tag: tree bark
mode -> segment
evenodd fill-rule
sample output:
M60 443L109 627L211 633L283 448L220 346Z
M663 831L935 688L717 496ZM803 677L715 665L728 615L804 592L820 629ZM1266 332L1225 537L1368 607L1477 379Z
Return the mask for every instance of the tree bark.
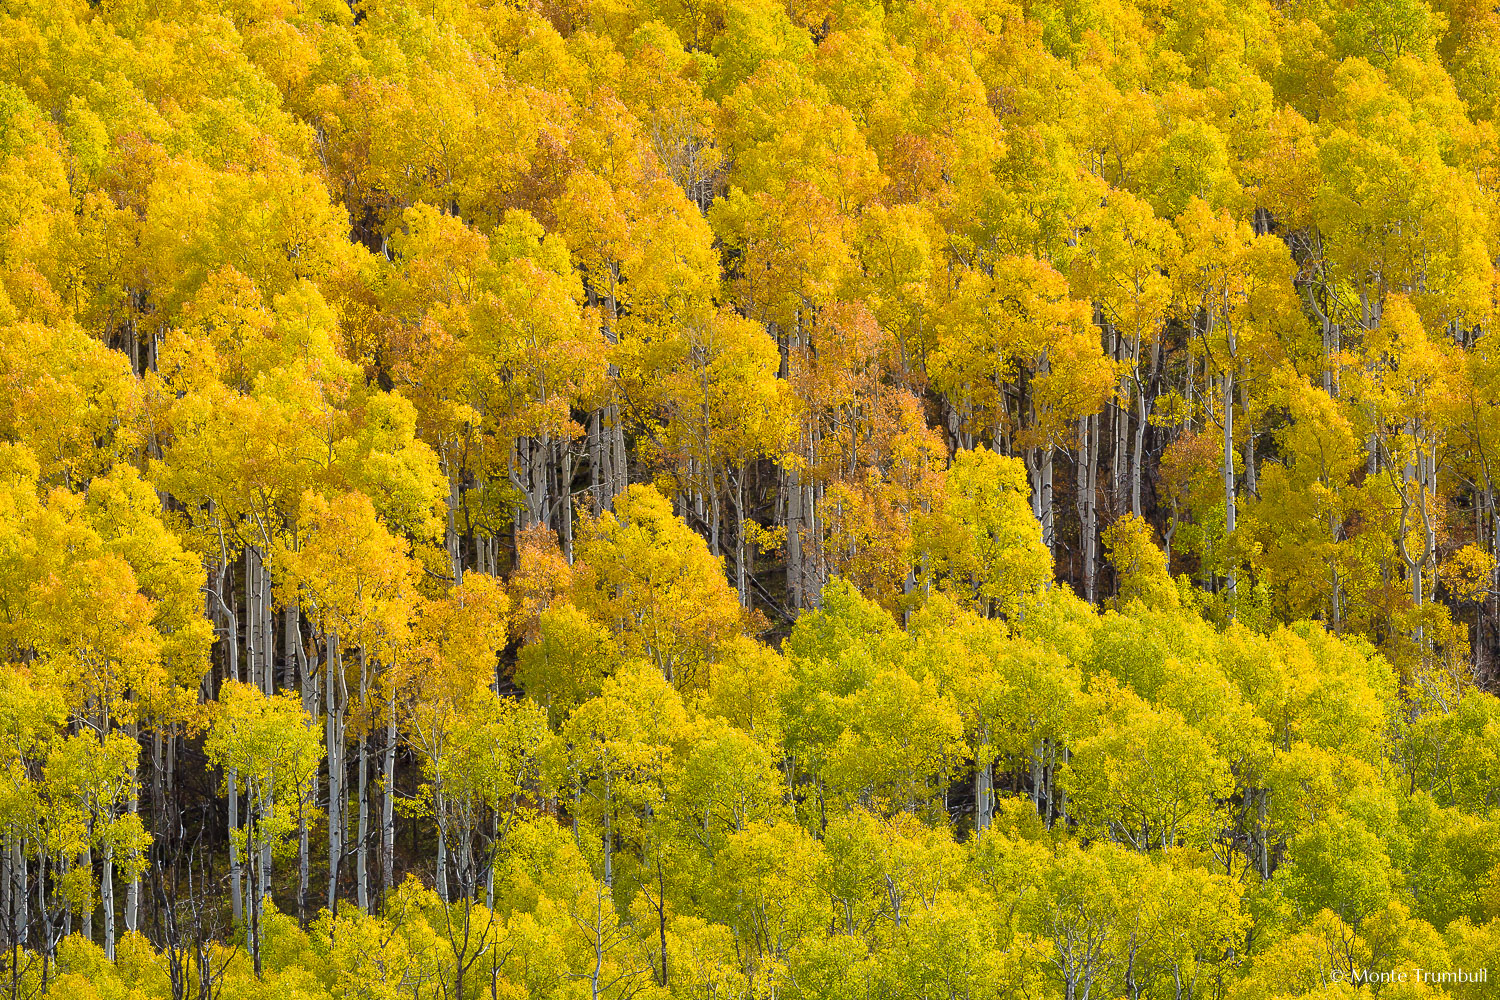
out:
M128 933L138 930L138 913L140 898L140 885L139 876L133 876L127 885L124 918L125 926ZM139 815L139 784L133 780L128 802L129 815ZM132 738L139 739L138 726L134 722L129 726Z
M94 907L90 905L82 905L80 909L80 922L82 936L91 942L94 940L93 931L93 923ZM92 848L86 843L83 850L79 865L88 875L92 876L93 863Z
M25 846L22 838L14 837L10 844L11 858L10 871L12 886L11 896L13 944L24 946L29 943L30 915L30 901L28 871L28 860L25 853Z
M1080 522L1079 550L1084 598L1091 603L1095 601L1098 533L1097 514L1098 432L1098 415L1079 417L1078 428L1078 456L1075 465L1075 474L1077 494L1076 501Z
M288 662L296 662L297 684L304 713L315 718L319 706L318 675L310 666L302 641L300 622L300 606L290 602L286 610L286 640ZM306 814L311 804L308 800L308 793L304 791L298 814L298 891L297 902L299 923L305 925L308 918L308 892L310 884L310 838Z
M356 891L359 908L366 913L370 912L368 851L369 843L369 742L367 733L361 732L358 743L357 833L356 852ZM362 714L369 699L369 665L365 650L360 649L360 697Z
M790 610L794 612L806 606L804 590L804 561L802 528L803 522L803 491L799 469L793 468L785 472L786 513L785 520L787 563L786 561L786 586Z
M1136 393L1136 420L1131 461L1131 513L1142 517L1142 502L1141 497L1143 473L1145 439L1150 407L1147 396L1154 387L1160 363L1161 346L1159 337L1151 345L1151 364L1145 382L1138 382Z
M445 903L450 901L448 877L448 869L445 809L445 798L440 788L434 795L434 806L436 814L437 837L435 882L438 896Z
M328 766L328 865L327 906L331 913L337 914L339 872L343 853L343 816L346 806L343 782L343 706L337 692L343 687L341 683L342 667L338 635L334 631L327 638L327 671L325 697L325 735Z
M1234 382L1231 363L1225 366L1222 389L1223 455L1222 472L1226 502L1225 529L1224 543L1227 549L1236 527L1236 491L1235 484L1233 430ZM1235 568L1226 551L1227 589L1231 595L1236 594L1237 576Z
M450 571L455 585L461 585L463 571L460 540L457 528L457 512L461 503L460 486L455 472L450 467L448 471L449 483L449 496L445 535L445 544L450 564Z
M979 732L979 741L981 752L978 756L984 758L984 761L976 760L975 771L975 819L976 837L980 836L990 828L993 811L993 778L992 763L988 758L989 741L987 730L981 725Z
M1250 417L1250 398L1247 380L1242 377L1239 383L1239 391L1243 418L1245 423L1246 439L1243 455L1244 459L1244 474L1247 493L1252 498L1258 496L1258 488L1255 452L1255 432L1254 425Z
M391 685L387 701L387 716L383 768L383 787L381 800L382 891L388 895L394 888L394 861L395 839L394 808L395 791L394 786L397 737L394 685Z
M239 796L237 772L231 768L226 775L231 905L232 919L237 925L243 920L241 861L235 835L239 825ZM240 681L238 620L234 610L234 597L232 589L232 576L225 564L220 566L219 587L219 606L225 628L225 645L229 680Z
M746 468L742 465L733 483L733 505L735 521L735 584L741 607L751 608L751 600L749 586L749 548L746 539L745 489Z
M1027 452L1028 470L1031 485L1033 513L1040 526L1043 543L1052 554L1055 548L1054 483L1055 448L1049 444L1036 449L1034 456Z
M100 898L103 921L103 944L106 957L112 962L115 958L116 934L115 913L115 897L113 851L112 846L106 845L103 850L100 885Z

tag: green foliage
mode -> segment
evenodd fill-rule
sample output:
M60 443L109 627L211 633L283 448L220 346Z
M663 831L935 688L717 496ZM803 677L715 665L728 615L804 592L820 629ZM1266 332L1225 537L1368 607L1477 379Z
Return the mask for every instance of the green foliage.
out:
M250 855L262 845L278 851L308 818L309 801L315 795L318 770L325 753L315 723L289 691L268 697L254 686L231 682L221 691L204 749L210 763L238 776L257 821L235 834L242 838L240 849Z
M1500 14L1474 0L1152 0L601 0L11 1L0 14L0 991L117 1000L814 1000L1361 1000L1480 1000L1487 983L1353 983L1355 975L1500 967L1499 450Z

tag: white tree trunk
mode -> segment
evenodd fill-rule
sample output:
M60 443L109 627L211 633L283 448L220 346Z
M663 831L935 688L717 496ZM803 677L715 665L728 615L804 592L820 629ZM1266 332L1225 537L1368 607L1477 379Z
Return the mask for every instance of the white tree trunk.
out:
M1231 367L1226 364L1222 389L1223 453L1222 472L1226 502L1225 529L1225 542L1226 548L1236 527L1236 497L1234 463L1233 424L1233 397L1234 381ZM1236 572L1232 561L1226 564L1228 590L1233 595L1236 591Z
M446 823L444 813L445 799L440 789L435 794L434 801L437 823L437 843L435 880L438 896L445 903L450 901L448 878Z
M229 769L226 778L228 805L228 823L230 870L230 888L232 919L237 925L243 918L241 858L234 838L239 825L239 802L238 775L234 769ZM240 681L238 620L233 608L232 589L228 595L220 594L222 613L225 619L229 677L236 682ZM224 579L230 575L226 572L220 582L223 587Z
M394 887L394 861L395 839L394 810L394 778L397 738L394 688L388 696L387 709L386 744L384 750L381 824L382 866L382 890L388 894Z
M806 596L804 592L804 561L802 528L803 524L803 506L804 494L798 469L792 468L785 472L786 513L785 518L786 542L786 585L790 611L794 612L806 606Z
M13 931L15 936L13 942L25 946L29 940L29 882L28 863L23 838L13 837L10 843L11 910Z
M139 921L140 883L139 876L133 876L127 885L124 918L127 933L139 930ZM139 815L139 791L137 782L132 782L128 808L131 815ZM138 738L138 728L133 722L130 728L132 736ZM159 747L159 736L154 739L154 746Z
M104 849L100 885L100 898L103 917L104 950L106 956L110 961L114 961L116 938L114 874L113 854L112 847L106 845Z
M366 913L370 912L368 849L369 843L369 766L368 737L362 733L358 742L358 818L356 850L356 890L358 906ZM368 703L369 677L369 667L365 652L362 648L360 652L361 670L360 697L362 706Z
M325 696L325 735L328 766L328 851L329 872L327 891L327 905L331 913L336 911L339 873L343 852L343 821L346 804L343 783L343 742L342 721L343 709L338 694L342 670L338 636L335 631L329 635L327 642L328 657Z
M987 731L981 726L979 737L981 753L976 756L987 758L982 761L976 760L975 781L975 817L976 837L980 836L990 828L993 810L993 767L988 754L989 741Z
M1099 440L1097 415L1081 417L1078 423L1078 452L1075 466L1076 498L1080 524L1079 550L1084 597L1090 603L1094 603L1096 586L1098 533L1097 512L1097 483Z
M82 937L93 942L93 921L94 907L90 905L81 906L80 919ZM83 850L79 863L88 875L92 876L92 852L90 847L86 844Z

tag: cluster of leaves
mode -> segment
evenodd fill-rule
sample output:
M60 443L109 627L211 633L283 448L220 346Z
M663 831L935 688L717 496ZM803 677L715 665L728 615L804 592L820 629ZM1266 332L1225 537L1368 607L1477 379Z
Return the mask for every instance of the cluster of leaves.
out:
M364 492L425 563L461 570L501 571L509 531L545 523L572 553L577 507L601 510L632 481L653 481L728 562L739 600L787 623L837 574L904 612L946 572L966 576L971 603L989 599L953 546L945 453L981 445L1023 461L1045 544L1086 599L1103 596L1101 531L1129 512L1166 534L1173 570L1283 623L1312 616L1368 637L1407 671L1432 654L1484 664L1500 644L1500 538L1491 457L1500 391L1491 327L1496 246L1496 16L1474 5L1410 2L1203 5L1172 11L1148 4L732 2L411 7L400 3L218 6L189 0L160 9L37 2L6 11L0 57L0 331L7 396L0 427L35 453L44 482L79 488L121 458L137 463L193 527L193 548L226 563L246 543L265 553L296 531L303 492Z
M1355 970L1480 968L1500 960L1500 705L1482 686L1500 643L1500 517L1491 455L1500 418L1494 267L1500 246L1500 15L1451 0L1268 3L998 0L544 0L535 3L12 0L0 13L0 959L12 995L448 997L1349 997ZM1484 986L1416 986L1410 997L1478 997Z
M434 890L413 872L371 906L330 909L304 925L266 900L251 959L230 941L211 944L196 958L214 995L612 997L1077 996L1340 997L1357 971L1483 968L1500 949L1500 699L1470 687L1418 693L1368 643L1341 639L1312 623L1263 631L1241 622L1216 627L1167 578L1161 549L1120 529L1111 547L1128 596L1101 614L1062 588L1011 590L1012 617L984 617L937 592L903 625L844 581L831 584L778 652L729 628L711 634L712 610L738 608L726 579L694 576L708 550L651 492L636 488L581 536L579 562L554 564L549 590L515 579L511 622L533 635L523 649L522 699L497 698L480 677L461 684L463 652L503 629L508 600L479 591L422 609L423 678L408 680L399 725L426 778L413 819L434 824L456 856ZM212 709L206 751L243 780L249 806L273 806L235 835L244 853L292 840L303 804L313 798L323 746L294 697L229 683ZM176 996L176 981L144 937L126 935L111 964L84 935L57 943L50 988L135 998ZM46 774L15 786L56 803L75 790L116 787L70 751L91 737L65 737L48 752L7 740L15 762L44 755ZM3 718L11 740L58 725L63 701L18 671ZM1482 983L1422 992L1421 996L1479 997ZM649 610L620 597L651 589Z

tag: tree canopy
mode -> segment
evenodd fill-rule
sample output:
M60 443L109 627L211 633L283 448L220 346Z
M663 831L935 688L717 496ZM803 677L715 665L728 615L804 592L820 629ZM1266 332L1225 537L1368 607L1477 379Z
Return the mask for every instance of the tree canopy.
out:
M1500 954L1500 271L1500 12L1460 0L912 0L348 0L8 0L0 24L0 982L9 995L146 1000L823 1000L1300 1000L1479 1000Z

